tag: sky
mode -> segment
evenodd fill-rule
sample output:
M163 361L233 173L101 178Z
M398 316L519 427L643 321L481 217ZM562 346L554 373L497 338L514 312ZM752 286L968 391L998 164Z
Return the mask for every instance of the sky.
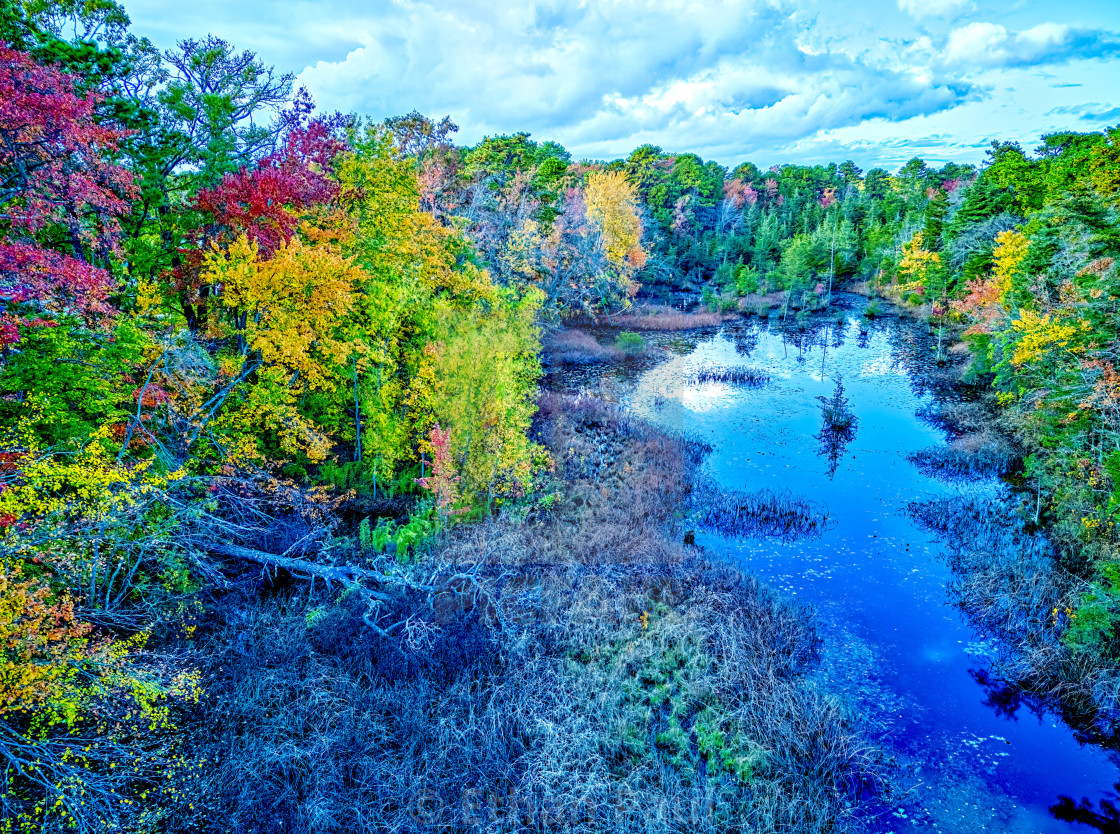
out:
M460 127L457 144L473 144L485 136L525 131L539 141L559 141L578 159L614 159L647 142L673 152L691 151L729 166L748 160L764 168L783 162L809 164L850 159L865 168L878 165L893 170L917 155L932 163L981 161L992 139L1019 141L1027 149L1054 130L1092 131L1120 123L1120 2L1116 0L813 0L611 0L494 2L485 0L188 0L123 0L136 32L169 49L180 39L213 33L297 78L323 110L353 112L380 119L417 110L436 119L448 114Z

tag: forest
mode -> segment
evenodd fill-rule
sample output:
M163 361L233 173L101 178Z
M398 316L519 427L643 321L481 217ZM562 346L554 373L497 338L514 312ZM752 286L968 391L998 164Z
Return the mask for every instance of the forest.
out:
M193 33L165 52L137 33L116 1L0 1L0 832L481 830L488 800L493 830L624 830L660 803L708 790L712 826L747 818L752 830L859 831L858 805L887 779L852 716L808 679L821 641L808 614L752 578L705 561L681 523L703 444L635 422L617 403L548 389L550 362L641 361L647 332L760 317L796 331L843 290L871 297L868 318L895 310L927 325L941 354L968 358L960 383L984 403L1016 449L1009 471L1024 523L1049 535L1065 596L1043 611L1020 583L997 604L1019 610L1020 686L1076 705L1108 734L1120 720L1120 130L1045 135L1033 149L995 140L978 166L910 161L896 171L840 164L729 167L646 144L620 160L576 160L562 145L518 132L459 146L451 118L321 113L292 77L218 37ZM614 346L574 335L585 325L621 328ZM668 813L646 830L702 830Z

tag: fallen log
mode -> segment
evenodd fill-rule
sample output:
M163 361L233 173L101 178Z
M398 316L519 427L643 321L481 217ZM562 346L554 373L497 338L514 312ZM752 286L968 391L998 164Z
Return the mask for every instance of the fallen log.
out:
M351 565L326 565L307 560L222 542L209 543L209 550L213 553L235 559L252 562L270 568L281 568L294 574L320 578L329 582L337 582L356 594L367 603L367 610L362 618L365 624L377 634L384 636L408 622L407 618L386 627L376 624L374 617L381 604L393 601L393 597L388 593L368 587L362 580L383 586L394 586L425 593L428 606L435 612L447 616L449 612L481 608L484 618L492 621L498 618L497 610L486 591L482 588L473 574L457 573L436 584L421 584L403 576L391 576L375 570ZM457 602L461 598L469 598L469 603Z

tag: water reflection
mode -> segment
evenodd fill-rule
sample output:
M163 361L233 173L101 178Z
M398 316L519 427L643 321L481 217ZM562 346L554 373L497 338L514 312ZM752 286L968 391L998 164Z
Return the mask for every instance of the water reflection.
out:
M1061 796L1058 803L1050 808L1051 814L1058 820L1080 823L1103 832L1120 832L1120 812L1115 801L1110 800L1100 800L1096 810L1088 798L1084 798L1080 803L1076 803L1072 797ZM1120 791L1120 782L1116 787Z
M821 402L822 429L815 437L820 443L818 453L829 462L828 473L830 481L834 476L840 460L850 443L855 439L858 422L845 395L842 379L838 377L835 382L834 394L830 397L818 396L817 400Z

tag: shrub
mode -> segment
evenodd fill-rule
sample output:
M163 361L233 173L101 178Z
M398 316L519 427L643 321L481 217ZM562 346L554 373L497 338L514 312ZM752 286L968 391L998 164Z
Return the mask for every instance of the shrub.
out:
M638 353L645 349L645 342L641 335L635 332L629 331L622 331L617 335L615 347L627 353Z
M766 317L770 313L771 307L770 303L764 300L751 302L747 307L748 312L761 317Z
M719 296L708 287L704 287L702 291L701 300L702 304L708 308L710 312L715 313L719 311Z

